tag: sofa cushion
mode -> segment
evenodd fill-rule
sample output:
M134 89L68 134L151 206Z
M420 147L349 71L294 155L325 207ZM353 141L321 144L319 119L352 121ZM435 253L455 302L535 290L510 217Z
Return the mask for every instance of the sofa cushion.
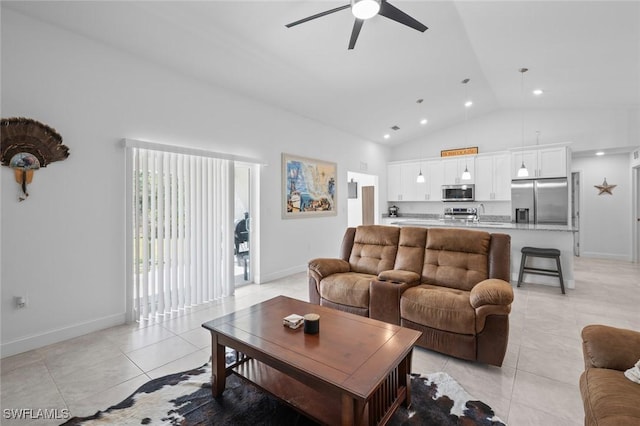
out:
M402 227L400 231L398 250L394 265L394 269L414 272L421 275L422 271L426 242L427 228L409 227Z
M479 282L489 278L488 263L488 256L491 237L489 233L482 231L459 229L447 229L433 228L428 230L422 277L424 283L470 291Z
M371 281L377 277L375 275L352 272L334 274L320 280L320 287L319 291L322 298L338 304L363 308L369 308L369 286Z
M626 379L621 371L602 368L588 368L583 373L580 379L580 388L583 399L586 420L585 424L596 424L600 426L614 426L636 425L640 424L640 385Z
M353 272L358 272L368 274L376 275L383 271L393 269L399 241L400 228L396 227L377 225L371 225L367 226L359 226L356 230L353 247L349 259L349 263Z
M401 318L429 327L454 333L472 335L476 335L475 311L470 304L470 296L468 291L444 287L423 284L408 289L402 294L400 304L400 312Z

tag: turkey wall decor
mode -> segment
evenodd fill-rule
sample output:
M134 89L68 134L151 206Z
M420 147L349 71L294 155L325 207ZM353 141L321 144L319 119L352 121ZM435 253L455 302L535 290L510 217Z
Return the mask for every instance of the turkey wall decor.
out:
M13 118L1 119L0 128L1 139L0 154L2 165L7 166L14 169L15 179L21 185L22 193L19 197L20 202L28 198L27 185L32 182L34 171L42 167L46 167L50 163L66 159L69 155L69 148L63 144L61 135L54 129L33 119L19 117Z

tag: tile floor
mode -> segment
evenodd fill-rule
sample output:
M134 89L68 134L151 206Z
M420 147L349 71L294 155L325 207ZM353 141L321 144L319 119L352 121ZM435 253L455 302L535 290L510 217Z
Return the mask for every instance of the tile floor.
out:
M580 331L585 324L598 323L640 330L640 265L626 262L577 258L575 264L576 289L563 296L558 288L528 284L516 289L512 312L508 352L502 368L476 364L418 348L414 352L413 371L423 373L445 371L458 380L468 392L490 404L501 418L512 426L541 425L583 425L583 410L577 381L583 368ZM149 379L192 368L206 362L210 354L210 337L200 325L205 321L281 294L307 300L306 274L302 273L262 285L251 285L239 288L235 296L183 315L144 325L122 325L0 360L1 408L49 408L68 409L72 415L90 415L122 400ZM2 425L26 424L59 424L60 421L17 421L1 418Z

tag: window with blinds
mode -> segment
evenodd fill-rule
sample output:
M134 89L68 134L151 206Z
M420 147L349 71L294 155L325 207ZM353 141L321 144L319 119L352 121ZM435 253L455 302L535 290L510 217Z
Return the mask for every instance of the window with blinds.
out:
M234 288L233 255L234 251L233 224L233 160L159 149L157 145L153 145L153 149L143 148L131 143L127 145L128 155L128 176L130 215L130 300L131 320L142 320L177 311L233 294Z

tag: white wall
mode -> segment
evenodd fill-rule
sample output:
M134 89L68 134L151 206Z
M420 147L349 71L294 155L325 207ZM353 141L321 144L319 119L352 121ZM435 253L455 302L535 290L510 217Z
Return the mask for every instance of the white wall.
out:
M336 255L347 220L347 170L357 170L366 162L369 171L386 179L387 148L354 137L309 120L216 87L205 85L88 39L2 9L2 117L23 116L33 118L57 129L70 149L70 158L36 172L27 202L17 202L17 187L10 169L1 167L1 280L2 356L12 354L122 322L125 303L125 244L124 153L120 141L127 138L182 145L256 158L263 162L260 180L261 260L255 279L262 282L303 270L309 258ZM281 152L338 162L338 215L334 217L293 220L281 220ZM28 308L14 309L12 298L17 295L28 295Z
M525 145L536 145L536 130L540 131L539 144L545 144L571 142L570 148L573 152L597 149L638 146L640 122L638 110L585 109L581 110L557 109L559 110L525 110ZM519 110L500 110L483 116L470 118L468 123L469 129L468 146L478 146L480 153L512 149L522 146L521 133L521 114ZM426 137L405 143L392 149L392 160L406 160L422 157L439 157L441 149L450 149L463 147L465 138L465 130L463 125L457 125L433 132Z
M580 236L581 256L590 257L607 258L631 261L632 245L632 227L631 166L628 154L596 156L573 159L572 171L581 172L580 193ZM602 184L605 177L609 185L617 185L612 191L612 195L606 193L598 195L600 191L593 186Z

